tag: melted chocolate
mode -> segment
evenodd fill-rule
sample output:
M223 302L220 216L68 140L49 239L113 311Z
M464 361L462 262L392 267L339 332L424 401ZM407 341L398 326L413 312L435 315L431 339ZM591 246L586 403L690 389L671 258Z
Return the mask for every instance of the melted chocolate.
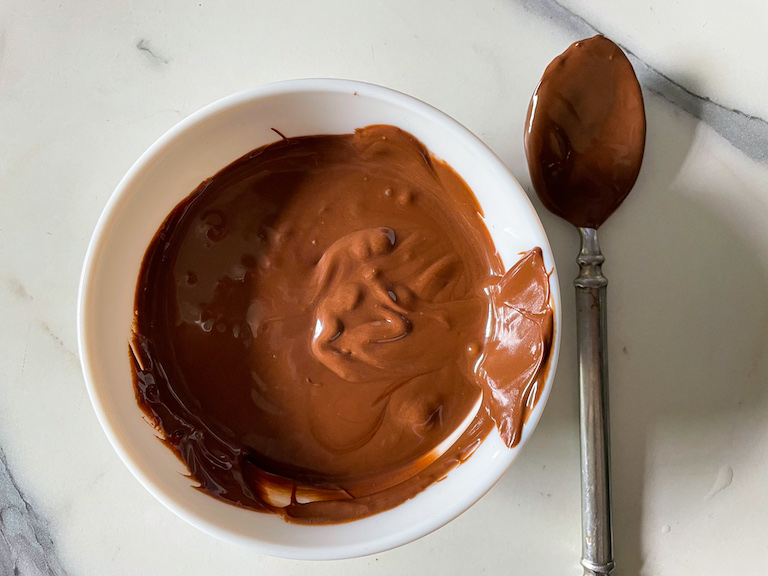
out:
M372 126L347 135L289 138L253 151L206 181L172 211L147 250L136 289L136 316L131 345L138 403L205 492L236 505L277 513L294 522L319 523L351 520L395 506L416 494L466 458L495 425L510 448L518 442L524 421L540 395L552 334L549 281L539 248L531 250L506 274L484 225L476 199L461 178L410 135L394 127Z
M531 101L526 122L525 147L533 185L544 205L552 212L578 227L598 228L618 207L634 185L641 166L645 140L645 119L642 93L631 65L621 49L602 35L574 43L547 67Z

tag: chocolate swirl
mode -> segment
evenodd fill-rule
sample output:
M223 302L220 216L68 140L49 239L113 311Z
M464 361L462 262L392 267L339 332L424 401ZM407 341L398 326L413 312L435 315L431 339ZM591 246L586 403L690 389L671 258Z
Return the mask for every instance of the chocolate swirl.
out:
M478 204L464 182L410 135L393 127L373 126L348 135L290 138L251 152L205 182L170 214L147 251L136 292L136 320L131 341L138 402L205 492L226 501L257 510L275 512L292 521L310 523L346 521L390 508L418 493L464 459L496 424L509 447L516 443L526 417L540 393L552 335L549 280L538 248L531 251L506 275L483 222Z

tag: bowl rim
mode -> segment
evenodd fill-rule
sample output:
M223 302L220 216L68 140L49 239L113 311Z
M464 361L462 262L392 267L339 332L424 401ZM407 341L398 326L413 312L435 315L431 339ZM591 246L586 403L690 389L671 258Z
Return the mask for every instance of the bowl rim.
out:
M504 163L482 140L449 115L414 97L393 89L370 83L336 78L304 78L273 82L237 92L219 99L197 110L166 131L139 157L123 177L110 196L96 224L87 249L80 278L77 303L77 338L81 367L89 397L98 420L112 447L137 480L160 502L178 516L199 529L221 539L248 546L261 553L291 559L344 559L374 554L400 546L423 537L446 524L463 513L493 487L518 457L540 420L553 386L560 350L562 326L561 304L558 277L548 237L530 199ZM511 450L508 462L479 489L472 493L455 512L421 522L402 532L373 542L315 547L307 547L269 543L211 523L164 489L132 458L113 424L99 393L99 383L91 371L97 360L88 344L87 332L88 318L88 303L94 290L94 274L110 223L116 217L119 205L135 180L159 154L199 123L237 105L272 96L312 92L349 93L370 97L408 110L444 127L494 164L512 188L516 188L529 206L533 222L538 228L544 241L542 249L551 256L550 293L554 306L553 339L543 391L525 426L519 443Z

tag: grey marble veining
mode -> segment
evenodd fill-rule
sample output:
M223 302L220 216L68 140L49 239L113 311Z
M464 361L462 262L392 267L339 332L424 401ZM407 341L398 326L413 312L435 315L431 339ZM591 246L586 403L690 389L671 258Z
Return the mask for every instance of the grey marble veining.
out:
M62 567L57 557L53 541L49 533L47 523L36 511L18 487L9 469L5 453L0 446L0 576L66 576L67 572Z
M695 117L710 125L713 129L750 157L763 163L768 163L768 121L721 105L708 98L695 94L650 66L625 47L621 46L628 56L644 89L656 94ZM522 5L531 12L552 21L573 34L575 40L603 33L582 18L554 0L526 0Z
M169 63L169 59L159 54L145 37L138 40L135 46L140 52L144 52L152 62L158 65L164 65Z

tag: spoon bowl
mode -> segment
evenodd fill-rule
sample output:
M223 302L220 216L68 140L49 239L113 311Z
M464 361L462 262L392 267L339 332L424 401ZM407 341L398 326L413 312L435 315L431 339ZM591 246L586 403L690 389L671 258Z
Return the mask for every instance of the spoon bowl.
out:
M538 195L547 209L578 227L597 229L620 205L633 187L639 173L644 151L646 125L642 93L630 62L618 46L602 35L575 43L548 66L531 100L526 121L525 147L531 178Z

